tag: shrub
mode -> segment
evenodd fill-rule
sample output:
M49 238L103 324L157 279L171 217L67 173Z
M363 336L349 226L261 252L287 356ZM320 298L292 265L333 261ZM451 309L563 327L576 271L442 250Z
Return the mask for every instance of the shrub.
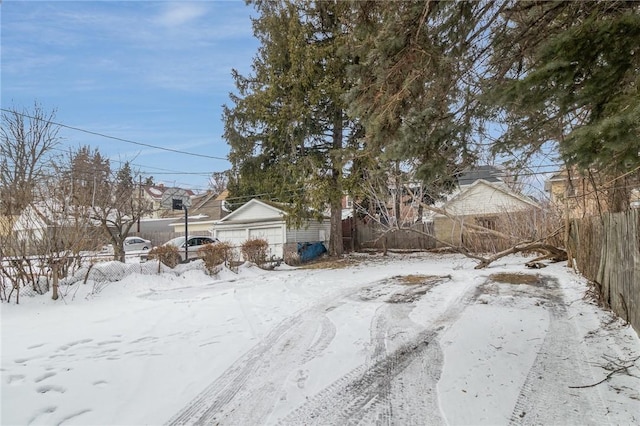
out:
M208 244L198 250L198 255L203 261L208 272L212 275L220 271L219 266L224 263L228 263L232 261L234 257L234 253L233 246L228 242L222 242L215 244Z
M179 250L176 246L169 245L163 246L155 247L149 251L148 255L148 259L157 259L163 264L171 268L175 268L181 261L181 257L179 253Z
M286 252L284 257L284 261L287 265L296 266L301 264L300 256L297 252L293 251L290 251Z
M269 244L266 240L262 239L249 239L242 244L241 249L242 254L245 260L254 263L259 266L263 266L266 262L267 258L267 253Z

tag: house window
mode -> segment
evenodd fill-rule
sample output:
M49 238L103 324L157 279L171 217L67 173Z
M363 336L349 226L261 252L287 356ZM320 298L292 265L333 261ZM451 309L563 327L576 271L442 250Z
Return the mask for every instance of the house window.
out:
M495 217L476 217L475 220L476 224L485 228L492 230L496 230L497 218Z
M348 196L347 195L345 204L347 209L349 209L353 208L353 199L352 201L351 197Z

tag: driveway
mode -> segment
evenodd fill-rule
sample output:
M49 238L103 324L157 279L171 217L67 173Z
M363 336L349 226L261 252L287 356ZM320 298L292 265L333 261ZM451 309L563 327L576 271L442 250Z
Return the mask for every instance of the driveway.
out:
M115 424L290 425L387 424L391 425L602 424L638 424L640 409L640 340L633 330L585 297L586 283L561 263L534 272L525 268L523 257L511 257L485 270L473 270L474 263L464 257L421 254L408 256L356 256L303 269L282 266L270 272L245 264L237 274L227 270L208 277L199 261L159 274L155 263L129 264L110 262L95 265L92 277L113 277L113 281L80 281L60 289L61 299L54 302L49 295L21 298L21 303L0 305L2 319L1 424L111 425Z

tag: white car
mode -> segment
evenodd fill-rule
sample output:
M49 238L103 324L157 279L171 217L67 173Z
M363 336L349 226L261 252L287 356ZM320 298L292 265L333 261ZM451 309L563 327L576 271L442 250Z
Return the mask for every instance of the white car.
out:
M151 241L138 237L126 237L123 244L125 253L133 251L150 250L152 246Z
M214 244L220 242L215 238L204 236L189 236L187 242L188 240L188 260L194 260L199 258L198 251L200 248L208 244ZM187 260L185 254L185 236L181 237L177 237L169 241L162 245L172 245L178 248L178 249L183 263Z

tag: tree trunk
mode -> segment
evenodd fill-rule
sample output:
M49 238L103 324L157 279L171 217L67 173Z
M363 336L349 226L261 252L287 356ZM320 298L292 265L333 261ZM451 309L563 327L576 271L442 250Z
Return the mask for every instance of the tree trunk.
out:
M351 228L351 251L354 252L358 249L359 249L359 243L357 240L357 229L358 231L357 222L357 214L356 205L354 201L352 209Z
M331 182L333 190L330 196L331 223L329 249L329 256L339 256L343 254L344 250L343 244L342 221L342 156L341 158L343 131L343 124L342 126L343 115L342 111L338 109L334 114L333 139L332 169Z
M400 229L401 225L401 211L400 213L401 205L401 201L402 193L400 187L400 182L399 175L400 171L398 162L396 162L395 181L395 187L394 208L395 226Z
M330 219L331 227L330 232L329 255L334 256L339 256L343 254L342 229L342 222L341 205L339 202L337 207L335 206L335 202L332 202L331 211L331 221Z

